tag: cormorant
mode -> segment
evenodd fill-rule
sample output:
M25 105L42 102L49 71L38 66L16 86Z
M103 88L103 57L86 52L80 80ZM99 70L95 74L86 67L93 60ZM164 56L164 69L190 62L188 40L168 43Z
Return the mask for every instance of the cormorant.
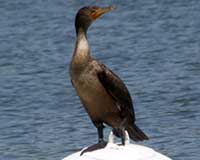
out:
M149 138L135 125L135 116L131 97L129 93L127 88L121 79L103 64L92 57L91 58L89 46L87 39L87 31L89 27L92 23L94 21L102 15L114 9L112 6L103 8L95 6L88 6L80 9L77 14L75 20L76 35L77 35L76 43L72 59L70 66L70 73L72 84L74 87L93 123L96 127L98 131L98 143L104 142L103 137L103 132L104 124L111 126L114 134L122 139L122 144L124 144L124 140L125 130L127 130L129 134L131 139L138 141L146 140Z

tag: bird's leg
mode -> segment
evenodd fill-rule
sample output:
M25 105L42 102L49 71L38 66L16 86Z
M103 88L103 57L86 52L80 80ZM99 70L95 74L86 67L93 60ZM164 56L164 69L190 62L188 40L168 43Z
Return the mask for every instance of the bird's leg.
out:
M125 133L125 129L124 126L121 130L122 134L121 139L122 145L125 145L125 135L126 137Z
M125 137L126 139L125 135L126 137L125 130L125 125L127 121L127 120L128 119L124 118L120 125L121 133L121 137L122 145L125 145Z
M125 134L125 127L121 127L117 128L113 128L113 130L112 130L114 135L121 138L122 145L125 145L125 137L126 139Z
M104 148L107 144L107 142L103 140L103 130L104 126L103 123L94 123L97 128L98 132L98 143L90 146L86 148L86 149L82 151L80 155L82 155L87 152L89 152L100 149Z
M98 132L98 143L100 143L104 141L103 138L104 138L103 133L103 128L104 128L103 124L100 124L100 126L99 124L97 128Z
M113 128L112 130L114 135L120 138L121 138L122 145L125 145L125 140L126 136L125 132L126 128L125 125L126 127L127 119L125 118L123 119L122 120L119 125Z

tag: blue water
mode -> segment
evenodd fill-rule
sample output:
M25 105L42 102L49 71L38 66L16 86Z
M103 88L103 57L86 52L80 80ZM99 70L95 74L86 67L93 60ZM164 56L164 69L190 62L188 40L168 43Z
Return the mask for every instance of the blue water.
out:
M75 41L74 16L79 8L86 5L95 5L106 6L114 3L118 9L104 16L93 24L88 33L88 37L93 55L104 63L122 78L127 85L134 101L137 120L137 124L148 134L151 139L141 144L149 146L167 155L175 160L199 160L200 154L200 55L200 0L167 0L163 1L149 0L121 1L117 0L105 1L75 1L71 0L49 1L22 0L12 1L0 0L0 118L0 160L50 160L61 159L81 148L97 141L96 130L84 110L71 84L68 72Z

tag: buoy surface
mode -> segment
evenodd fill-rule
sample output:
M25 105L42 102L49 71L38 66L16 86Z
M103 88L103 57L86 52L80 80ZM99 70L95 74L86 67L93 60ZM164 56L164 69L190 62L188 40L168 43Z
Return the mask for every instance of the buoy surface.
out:
M82 156L81 154L87 147L83 149L83 150L70 155L70 156L64 158L63 160L112 160L110 159L119 160L173 160L166 156L158 152L157 152L153 149L142 145L134 144L130 144L128 134L126 136L126 141L125 145L114 144L114 140L112 132L109 137L109 141L107 145L104 148L95 150L90 152L85 152Z

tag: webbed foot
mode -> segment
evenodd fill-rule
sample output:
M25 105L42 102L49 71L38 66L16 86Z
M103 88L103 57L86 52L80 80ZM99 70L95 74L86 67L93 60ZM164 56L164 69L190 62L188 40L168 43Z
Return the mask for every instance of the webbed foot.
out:
M104 148L107 144L107 142L103 140L98 143L93 145L92 145L88 147L84 150L81 152L80 156L87 152L91 152L96 150Z

